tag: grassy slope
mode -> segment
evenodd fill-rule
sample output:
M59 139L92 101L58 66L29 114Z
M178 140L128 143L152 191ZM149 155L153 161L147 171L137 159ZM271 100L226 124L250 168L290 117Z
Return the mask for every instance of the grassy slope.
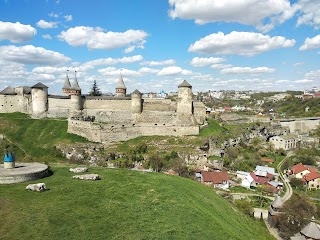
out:
M155 173L146 173L124 170L93 168L92 172L97 173L101 176L102 180L94 182L71 179L72 173L68 172L67 167L54 166L53 169L54 175L37 182L45 182L50 190L40 193L36 193L25 190L26 183L11 185L1 185L0 190L0 239L20 239L272 239L267 230L260 221L256 221L237 212L224 200L208 187L199 184L191 180L178 177Z
M5 134L11 141L19 146L15 148L18 156L18 161L24 158L23 161L34 159L38 161L49 161L51 162L59 159L59 152L55 150L54 145L62 142L69 143L77 141L78 142L86 142L84 138L71 134L67 133L67 121L62 119L58 120L50 119L31 119L26 114L14 113L12 114L0 114L0 133ZM19 150L19 147L25 151L25 153ZM1 156L3 155L1 147L0 152ZM26 152L28 157L24 156Z

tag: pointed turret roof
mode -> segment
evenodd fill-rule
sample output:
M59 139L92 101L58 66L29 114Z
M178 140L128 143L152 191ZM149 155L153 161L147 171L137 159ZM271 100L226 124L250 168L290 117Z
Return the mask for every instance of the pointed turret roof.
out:
M38 88L43 89L44 88L48 88L48 87L40 82L31 87L32 88Z
M121 73L120 75L120 79L119 77L118 83L116 88L119 89L126 89L123 79Z
M142 95L142 93L138 90L137 89L133 92L131 93L137 95Z
M313 217L312 216L311 222L303 228L300 232L300 233L309 238L314 239L320 239L320 225L315 222L315 218Z
M178 87L178 88L182 87L186 87L191 88L192 87L185 79Z
M1 95L16 95L15 89L13 87L9 86L7 87L3 90L0 92Z
M71 89L71 86L70 81L67 73L66 76L65 82L63 88L64 89Z
M76 70L75 72L75 77L73 83L72 89L77 90L81 90L81 88L79 86L76 75Z
M275 208L281 208L283 206L283 202L280 196L278 194L275 199L271 204L272 207Z

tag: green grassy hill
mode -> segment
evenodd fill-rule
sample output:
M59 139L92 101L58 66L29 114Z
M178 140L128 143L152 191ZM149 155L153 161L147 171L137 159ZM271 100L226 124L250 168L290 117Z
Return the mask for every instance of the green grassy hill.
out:
M32 119L27 115L19 113L3 114L0 114L0 133L5 135L13 144L7 141L6 142L0 141L1 146L0 151L2 157L5 145L13 145L14 151L17 155L18 161L38 161L42 162L46 161L51 162L61 159L60 152L55 149L55 145L58 143L86 142L86 140L79 136L67 133L67 121L60 119Z
M101 177L101 181L84 181L72 179L73 174L68 172L68 168L64 166L54 165L53 169L53 175L36 182L44 182L50 190L41 193L27 191L25 188L28 183L9 185L0 185L0 239L136 239L258 239L274 239L269 234L263 223L242 214L233 208L210 188L188 179L156 173L145 173L120 169L89 168L91 173L98 173Z

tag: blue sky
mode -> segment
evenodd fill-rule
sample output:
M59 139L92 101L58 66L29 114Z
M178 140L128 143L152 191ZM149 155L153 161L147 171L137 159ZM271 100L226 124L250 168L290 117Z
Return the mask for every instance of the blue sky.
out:
M179 83L185 78L192 86L194 91L222 90L257 90L266 91L307 90L315 86L320 87L320 0L299 0L295 1L281 0L146 0L97 0L93 1L59 0L0 0L0 90L9 85L14 87L23 85L30 86L40 81L48 86L50 94L60 94L67 70L71 79L77 70L78 81L84 93L88 93L95 79L103 92L113 92L121 71L129 93L137 89L144 92L176 91Z

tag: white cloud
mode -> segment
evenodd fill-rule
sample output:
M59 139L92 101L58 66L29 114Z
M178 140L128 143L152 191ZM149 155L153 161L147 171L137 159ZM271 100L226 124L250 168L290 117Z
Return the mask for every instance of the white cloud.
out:
M109 67L101 69L100 69L97 71L105 76L119 76L121 71L122 76L139 76L142 74L138 71L131 70L124 68L118 69L114 67Z
M234 31L229 34L225 34L221 32L215 33L207 36L197 41L193 44L191 44L188 50L189 52L193 52L211 54L231 54L247 56L251 56L275 49L280 48L285 48L294 46L296 41L293 39L289 40L284 37L280 36L276 36L272 37L268 35L264 35L260 33L248 32L238 32Z
M315 70L317 71L311 71L305 74L305 78L311 80L316 80L316 81L320 79L320 70Z
M300 50L308 50L313 49L320 48L320 35L318 35L312 38L306 38L303 45L298 49ZM320 19L319 20L320 22Z
M41 28L46 29L51 28L55 28L57 27L57 23L55 22L48 22L44 20L39 20L36 25Z
M17 46L10 45L8 46L0 46L0 60L24 64L29 64L52 65L58 65L63 64L71 60L70 58L60 53L45 49L41 47L36 47L29 45L19 47Z
M34 39L33 38L37 33L36 29L29 25L25 25L20 23L20 22L13 23L9 22L4 22L0 21L0 41L4 40L8 40L14 43L20 43Z
M234 67L230 68L223 69L219 72L222 74L258 74L269 73L273 73L275 70L276 69L265 67L252 68L250 67Z
M182 74L183 75L191 75L192 73L191 71L183 69L179 67L175 66L169 66L171 67L166 67L160 70L157 75L160 76L170 76Z
M65 15L64 17L66 21L72 21L73 19L72 15Z
M141 65L156 66L169 65L173 65L177 62L173 59L167 59L169 60L157 61L145 61L141 63Z
M213 57L207 58L203 58L195 57L191 60L190 64L195 67L202 67L212 64L210 65L214 64L218 64L223 62L226 60L223 58Z
M139 72L143 74L154 73L158 73L159 71L160 70L156 69L145 67L143 67L139 69Z
M304 25L308 25L312 26L316 29L319 29L320 25L320 1L318 0L301 0L296 3L297 7L299 8L300 14L297 21L297 26Z
M51 35L47 34L41 36L44 38L47 39L52 39Z
M73 28L70 28L66 31L62 31L58 37L60 40L64 40L70 45L75 47L79 46L86 45L88 49L101 49L108 50L112 49L125 47L132 46L143 48L143 44L146 42L145 39L147 37L147 33L141 30L128 30L124 32L112 32L110 31L106 32L101 28L98 27L96 28L82 26L78 26Z
M288 83L291 81L287 80L277 80L274 82L280 84L283 83Z
M231 68L232 66L232 64L212 64L210 68L214 69L218 69Z
M295 66L295 67L304 65L304 62L296 62L298 63L294 63L293 66Z
M297 9L297 6L291 6L289 0L240 0L230 0L226 1L216 0L168 0L171 7L169 11L169 16L174 19L176 18L187 19L194 19L197 24L204 24L210 22L236 22L247 25L252 25L262 31L269 31L277 24L282 23L293 16Z
M48 14L50 17L57 18L60 16L59 14L52 12Z
M303 80L299 80L293 81L296 83L308 83L313 82L313 80L307 79L301 79Z
M98 65L113 65L121 63L122 64L127 64L136 62L144 60L142 59L144 58L140 55L134 55L134 56L119 58L106 58L98 59L86 62L82 65L100 66Z

